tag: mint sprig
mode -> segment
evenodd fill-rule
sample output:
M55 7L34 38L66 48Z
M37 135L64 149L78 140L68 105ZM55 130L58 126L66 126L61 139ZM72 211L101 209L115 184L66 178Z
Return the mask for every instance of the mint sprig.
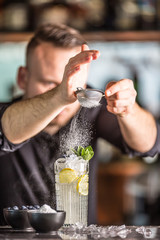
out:
M88 160L88 161L94 156L94 152L92 147L90 146L89 146L85 148L81 146L78 146L77 150L73 149L71 149L77 156L81 156L84 160Z

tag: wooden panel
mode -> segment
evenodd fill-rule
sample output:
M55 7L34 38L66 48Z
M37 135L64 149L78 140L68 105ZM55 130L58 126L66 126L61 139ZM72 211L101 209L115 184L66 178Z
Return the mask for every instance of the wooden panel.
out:
M136 31L116 32L111 32L103 31L105 32L99 31L101 32L89 32L83 33L84 38L88 41L160 41L160 31L143 31L145 32L140 31ZM11 42L24 41L28 41L31 37L33 33L0 33L0 42L6 42L13 41Z
M126 194L125 186L130 177L136 176L144 172L146 168L144 164L139 162L124 162L120 161L115 163L105 164L99 164L98 177L98 224L103 225L128 224L124 221L126 221L126 214L129 214L132 210L133 200L130 196Z

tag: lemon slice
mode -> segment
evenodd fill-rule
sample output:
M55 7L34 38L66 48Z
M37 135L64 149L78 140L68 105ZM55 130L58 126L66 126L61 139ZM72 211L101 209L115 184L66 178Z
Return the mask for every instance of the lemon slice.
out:
M88 176L86 173L85 175L81 175L83 176L78 180L77 186L77 190L79 193L80 194L86 196L88 195L89 184L88 183Z
M78 173L74 170L70 168L65 168L61 170L59 174L59 179L60 183L71 183L77 179L78 179Z

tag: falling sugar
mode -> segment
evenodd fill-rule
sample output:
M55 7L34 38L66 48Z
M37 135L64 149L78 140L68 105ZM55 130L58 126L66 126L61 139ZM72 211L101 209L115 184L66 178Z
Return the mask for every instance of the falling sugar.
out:
M96 100L87 99L86 101L85 97L83 100L81 97L80 103L82 107L91 108L97 107L101 105L100 102L99 102Z
M73 118L71 121L70 126L68 129L64 129L60 134L60 150L61 154L64 154L73 148L76 148L77 146L81 146L85 147L89 145L92 137L91 138L92 133L91 129L91 125L90 123L86 121L85 116L81 117L83 116L80 115L81 109Z

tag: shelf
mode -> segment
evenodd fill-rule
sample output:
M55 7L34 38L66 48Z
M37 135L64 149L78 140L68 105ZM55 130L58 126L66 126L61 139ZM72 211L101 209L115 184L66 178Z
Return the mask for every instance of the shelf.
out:
M1 31L0 36L0 42L16 42L27 41L31 38L32 34L33 33L2 33Z
M160 31L143 31L145 32L140 31L136 31L118 32L113 32L102 31L98 32L87 32L82 34L87 41L160 41ZM31 37L33 33L0 33L0 42L13 42L28 41Z
M99 32L85 33L84 36L87 41L160 41L160 31L147 31L141 32L143 31L128 31L124 32Z

